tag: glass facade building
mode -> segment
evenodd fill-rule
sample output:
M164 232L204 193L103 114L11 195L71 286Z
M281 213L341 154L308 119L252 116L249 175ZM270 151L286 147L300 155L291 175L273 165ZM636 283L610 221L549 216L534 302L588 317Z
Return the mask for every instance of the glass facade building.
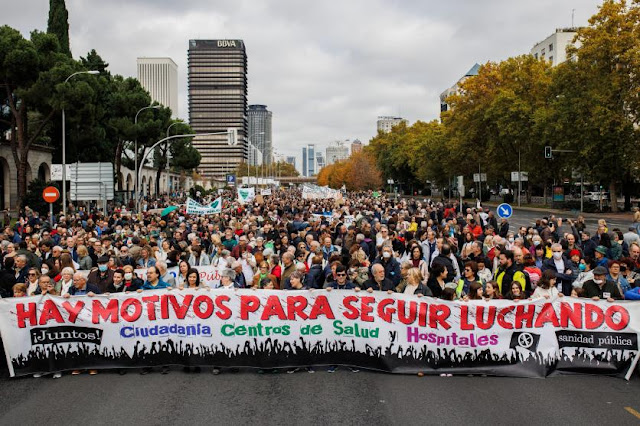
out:
M272 151L272 112L267 110L267 106L263 105L249 105L248 110L248 117L249 129L248 133L251 144L261 151L262 155L261 163L267 165L271 164L273 152Z
M236 170L238 163L248 160L247 78L247 59L245 46L242 40L190 40L188 52L188 76L189 122L196 134L219 132L224 132L231 128L237 130L237 144L233 146L228 145L229 137L225 134L193 137L193 145L200 152L202 159L198 170L203 177L207 178L223 176Z

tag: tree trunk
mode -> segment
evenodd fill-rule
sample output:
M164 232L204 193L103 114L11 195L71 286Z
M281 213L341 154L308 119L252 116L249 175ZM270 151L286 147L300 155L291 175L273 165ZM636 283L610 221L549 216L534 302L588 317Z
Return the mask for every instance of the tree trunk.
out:
M622 188L624 196L624 211L631 211L631 195L633 182L632 182L630 170L627 170L624 176L623 186Z
M618 212L617 194L617 190L615 181L611 181L610 184L610 195L611 203L610 201L611 211L612 213Z
M123 147L124 142L120 139L116 147L115 156L115 171L117 182L117 190L122 192L123 188L123 184L120 173L121 167L121 158Z
M547 205L547 181L545 178L543 185L543 205Z

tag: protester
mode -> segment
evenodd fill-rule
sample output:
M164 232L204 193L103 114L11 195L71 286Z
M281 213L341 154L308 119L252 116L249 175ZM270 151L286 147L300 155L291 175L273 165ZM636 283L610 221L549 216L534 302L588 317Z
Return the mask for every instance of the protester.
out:
M217 287L218 291L234 291L239 288L298 290L313 289L399 292L405 297L435 296L444 300L506 299L544 298L583 293L584 298L639 300L637 281L640 271L640 237L631 228L625 233L608 227L605 221L595 226L591 219L561 220L552 216L541 217L527 226L512 226L508 220L497 220L493 212L451 202L414 198L393 200L384 196L373 199L371 192L346 193L342 205L331 199L303 199L297 189L277 190L262 201L239 205L228 192L223 192L224 213L213 215L187 214L182 207L164 217L147 210L136 218L111 205L109 216L91 208L71 211L65 218L56 217L52 228L26 209L20 213L22 221L6 228L0 237L2 260L0 271L0 295L4 297L58 293L64 297L156 289ZM185 202L184 196L147 200L150 210Z

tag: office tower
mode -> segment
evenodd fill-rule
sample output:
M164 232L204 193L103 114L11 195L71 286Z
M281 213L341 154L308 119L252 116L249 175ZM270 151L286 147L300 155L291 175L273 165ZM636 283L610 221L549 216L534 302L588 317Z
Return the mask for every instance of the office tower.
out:
M286 161L289 165L290 163L295 169L296 167L296 157L294 156L288 156L286 157Z
M303 176L308 177L314 176L317 172L316 167L316 163L315 144L308 144L307 146L302 148L302 171Z
M320 169L322 169L326 165L324 156L323 156L322 152L318 151L316 154L316 168L314 169L314 173L310 175L312 176L318 173Z
M250 141L255 147L261 151L263 157L261 162L266 165L271 164L272 160L272 112L267 110L266 105L249 105L248 110L248 125L249 133L248 133Z
M393 127L403 122L408 124L408 120L404 119L400 117L386 116L379 116L377 122L377 130L382 131L386 133L390 132Z
M471 67L467 73L458 80L455 84L448 88L440 94L440 108L441 112L446 112L451 108L446 101L448 97L458 93L460 85L467 79L476 75L477 77L480 66L478 63Z
M361 152L363 148L363 145L361 141L357 139L353 141L351 145L351 154L353 154Z
M137 77L142 86L150 93L152 100L162 105L171 109L173 118L178 116L178 88L177 65L171 58L165 57L139 57L137 60Z
M189 121L191 126L198 136L193 139L193 144L203 156L198 171L204 176L210 178L215 176L219 177L235 171L239 163L248 160L249 153L247 140L248 132L247 107L247 57L243 40L190 40L188 54ZM237 143L234 147L228 144L229 138L227 134L209 135L203 134L225 132L229 129L235 129L237 133Z
M336 141L334 144L326 148L326 165L332 165L338 161L347 159L349 156L349 148L341 141Z

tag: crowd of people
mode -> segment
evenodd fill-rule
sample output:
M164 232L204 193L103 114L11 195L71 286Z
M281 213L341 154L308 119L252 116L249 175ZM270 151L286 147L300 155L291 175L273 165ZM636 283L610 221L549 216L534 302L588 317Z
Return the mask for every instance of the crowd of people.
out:
M590 227L581 215L574 220L545 216L528 225L513 229L507 219L500 219L488 208L427 200L374 197L374 193L350 193L339 199L303 199L297 189L279 191L244 206L235 200L232 192L224 193L224 213L217 215L187 215L181 208L165 216L149 213L134 215L116 209L106 216L96 212L73 211L66 217L58 217L52 227L27 207L13 226L6 226L0 237L2 264L0 271L0 296L19 297L49 294L63 297L172 288L178 289L202 287L197 266L215 265L220 271L220 290L239 288L286 290L316 289L398 293L463 301L474 300L585 297L595 300L640 300L640 211L625 230L610 228L603 218ZM176 277L167 270L173 267L179 268ZM160 205L172 202L167 199L155 202Z

